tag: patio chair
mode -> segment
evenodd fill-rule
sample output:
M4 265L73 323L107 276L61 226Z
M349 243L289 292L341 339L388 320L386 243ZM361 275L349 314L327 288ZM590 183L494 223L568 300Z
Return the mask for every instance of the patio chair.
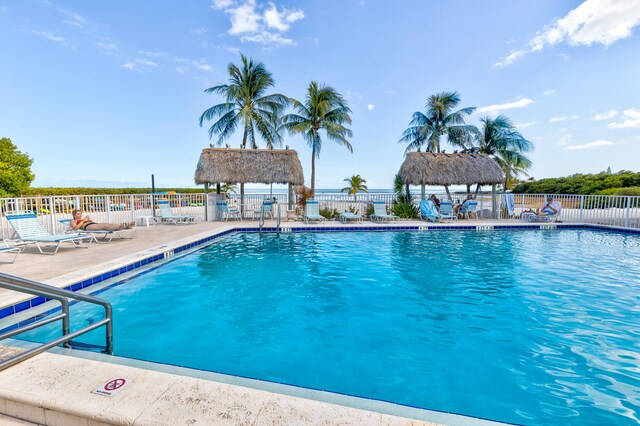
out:
M15 255L10 259L12 260L9 261L2 261L5 263L14 263L18 255L22 252L22 248L15 245L6 240L3 241L4 246L0 246L0 253L11 254Z
M158 218L161 223L166 223L178 225L179 224L188 224L196 222L196 217L192 216L176 216L172 214L170 206L169 200L158 200L157 203L160 211L160 215Z
M229 218L232 217L236 219L241 219L240 213L239 209L235 208L229 208L227 201L216 201L216 206L221 215L221 220L228 221Z
M532 212L524 212L522 215L522 220L529 222L559 222L562 211L562 204L559 202L557 202L558 210L556 214L549 214L537 215Z
M442 201L441 200L439 213L441 220L457 220L458 218L457 214L454 211L453 207L452 202L448 201Z
M273 201L271 200L264 200L262 206L258 209L254 211L254 216L260 217L262 214L264 219L268 214L272 219L273 217Z
M383 201L374 201L373 204L374 209L374 213L370 217L371 220L375 222L381 223L385 220L389 221L396 221L399 217L391 214L387 214L386 207L386 203Z
M66 229L66 233L69 234L71 233L84 234L90 237L92 242L101 243L110 243L116 236L122 239L132 239L136 232L135 228L126 229L118 230L84 230L80 229L74 230L71 227L70 223L72 219L62 219L58 221L67 227ZM97 236L103 236L99 241ZM120 233L124 231L126 235Z
M420 214L420 220L425 221L440 222L440 215L438 211L435 206L434 202L428 199L421 201L419 206Z
M341 212L339 215L339 219L341 223L347 223L347 221L351 220L355 221L362 222L362 216L358 214L356 214L352 212L344 211L346 212Z
M306 200L306 208L304 216L304 222L307 223L312 220L317 220L321 222L325 222L326 218L319 214L319 202L316 200Z
M37 216L32 212L7 212L6 217L18 237L18 242L25 244L35 244L41 253L55 255L63 242L67 242L71 243L76 247L88 247L80 244L87 239L91 242L91 237L79 233L71 234L50 234L37 219ZM56 244L54 251L43 251L42 247L47 247L47 244Z
M458 211L459 214L462 214L465 219L470 219L470 214L473 214L477 220L477 213L476 213L478 202L474 200L469 200L466 206L462 205Z

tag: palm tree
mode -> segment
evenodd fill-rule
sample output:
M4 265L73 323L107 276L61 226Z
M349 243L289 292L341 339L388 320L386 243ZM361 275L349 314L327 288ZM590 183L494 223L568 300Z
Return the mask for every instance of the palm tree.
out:
M455 146L466 147L476 130L474 126L465 124L464 115L469 115L475 110L474 106L454 111L460 101L460 95L456 92L442 92L428 98L426 106L426 114L418 111L413 114L409 127L404 131L399 143L409 143L405 152L420 150L426 143L426 151L441 152L440 142L442 137L446 137L449 143Z
M526 170L531 166L531 162L524 154L524 153L533 151L534 147L533 143L525 139L507 117L499 114L496 118L484 117L480 119L481 124L481 128L477 135L477 145L463 150L465 152L486 154L493 158L500 166L505 174L504 190L508 189L510 182L515 178L522 173L526 174ZM476 194L479 190L480 184L476 189Z
M311 196L315 195L315 159L319 157L322 145L320 130L324 130L327 138L345 146L352 154L353 150L351 145L345 137L352 137L352 131L344 126L345 123L351 124L350 111L346 100L336 90L329 86L321 85L312 80L308 88L304 103L291 99L292 105L296 113L285 115L282 119L282 127L292 134L302 134L307 143L312 148L311 179Z
M348 186L341 189L341 192L347 192L349 194L354 196L354 202L356 202L356 194L361 191L367 193L368 193L368 188L366 184L367 181L358 174L357 175L353 175L349 178L345 178L344 181L347 182Z
M246 148L248 141L253 149L257 149L256 132L265 140L268 148L272 148L274 144L279 145L282 138L278 130L278 116L288 104L289 100L286 96L279 94L265 95L266 90L275 84L271 74L266 69L263 63L254 61L241 54L241 67L232 63L228 64L229 83L210 87L204 92L225 96L225 102L213 106L204 111L198 120L201 127L204 121L210 121L220 117L208 130L210 140L214 135L218 135L217 144L219 146L232 135L240 124L244 126L241 148ZM244 184L240 185L242 205L244 197Z

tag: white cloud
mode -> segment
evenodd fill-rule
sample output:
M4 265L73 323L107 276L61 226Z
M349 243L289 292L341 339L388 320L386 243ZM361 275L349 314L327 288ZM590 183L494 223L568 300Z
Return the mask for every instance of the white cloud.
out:
M291 24L304 18L304 11L296 9L279 8L273 1L267 4L259 3L255 0L243 0L239 2L227 0L214 0L211 7L223 11L230 16L231 28L227 31L231 35L240 36L240 40L244 42L250 42L280 46L297 44L293 40L282 35L291 28Z
M63 23L81 28L85 26L87 22L82 16L72 11L61 8L56 9L68 18L62 20Z
M545 90L542 95L545 96L550 96L555 94L557 92L553 89L548 89L550 90Z
M133 62L138 65L141 65L153 67L157 67L159 66L158 63L155 62L150 60L144 59L137 59Z
M163 52L143 51L137 51L137 53L144 56L151 57L160 58L169 56L167 54Z
M618 111L612 109L603 113L597 114L593 117L592 116L592 120L597 121L599 121L611 119L617 116L618 115Z
M526 98L522 98L518 100L513 102L500 104L496 104L478 108L476 111L480 113L495 113L500 111L526 107L534 102L533 100Z
M135 64L131 62L126 62L128 63L123 64L123 68L130 70L135 70L136 68Z
M367 109L371 111L372 110L376 107L375 106L374 104L368 104L367 107Z
M214 0L212 3L211 7L215 9L226 9L234 5L236 3L232 0Z
M190 33L198 35L202 35L206 34L209 30L208 28L200 27L202 28L197 28L190 30Z
M538 32L526 48L513 51L501 62L494 64L498 66L509 65L518 59L529 53L540 51L546 47L564 43L574 46L591 46L595 44L609 46L619 40L630 37L634 28L640 24L640 8L637 0L585 0L582 4L572 10L564 17L555 21L552 25Z
M268 28L272 28L282 32L288 31L291 23L304 18L304 13L299 10L292 10L292 11L285 9L279 12L274 3L270 3L269 7L264 13L264 21Z
M197 69L204 71L210 72L213 71L214 68L210 65L203 61L192 61L192 65Z
M117 45L113 43L97 42L96 41L96 46L98 46L101 50L113 52L114 51L118 51L118 49Z
M596 141L579 145L571 145L567 146L562 150L579 150L590 149L604 146L613 145L613 141L602 140L598 140Z
M294 45L295 43L292 39L284 38L280 34L272 33L267 31L263 31L263 32L245 36L241 37L241 41L246 42L251 42L269 45L272 44L280 46L285 45Z
M628 109L623 112L624 121L618 122L609 123L608 127L613 129L622 128L631 128L640 127L640 110L635 109L631 108L633 109Z
M572 134L566 133L567 134L563 134L558 141L558 145L563 146L569 145L573 139L574 138Z
M40 31L38 32L34 32L37 34L45 38L45 39L59 43L66 43L66 42L65 38L50 33L45 31Z
M515 127L519 129L522 128L532 127L533 126L537 124L539 122L525 122L527 123L523 123L515 124Z
M549 122L552 123L563 122L571 120L576 120L580 118L576 115L572 115L570 116L564 116L552 117Z

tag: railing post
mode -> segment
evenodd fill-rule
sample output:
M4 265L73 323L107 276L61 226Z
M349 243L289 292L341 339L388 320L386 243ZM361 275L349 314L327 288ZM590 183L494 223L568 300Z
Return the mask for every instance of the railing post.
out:
M130 222L135 222L135 205L134 196L132 193L129 197L130 211L131 213Z
M55 221L54 214L53 201L53 197L49 195L48 199L49 203L49 215L51 230L52 233L55 233Z
M631 198L632 197L628 196L625 198L627 199L626 206L626 212L625 223L625 227L629 227L629 222L631 206Z
M111 204L110 199L110 195L105 195L105 206L107 218L106 222L109 223L110 223L111 215L111 207L110 209Z
M582 223L584 222L583 218L584 208L584 200L585 196L584 195L580 195L580 203L579 218L579 222Z

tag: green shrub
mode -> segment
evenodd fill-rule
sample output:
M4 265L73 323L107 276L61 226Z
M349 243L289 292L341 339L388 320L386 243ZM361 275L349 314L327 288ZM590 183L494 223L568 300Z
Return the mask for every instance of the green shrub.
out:
M335 209L333 210L326 208L322 208L320 209L319 210L319 214L327 219L330 219L335 218L339 216L339 212Z
M598 191L598 195L607 195L630 196L640 196L640 186L634 186L636 187L618 188L612 188L600 191Z
M392 210L393 214L401 218L418 218L418 209L415 205L406 203L394 203Z

